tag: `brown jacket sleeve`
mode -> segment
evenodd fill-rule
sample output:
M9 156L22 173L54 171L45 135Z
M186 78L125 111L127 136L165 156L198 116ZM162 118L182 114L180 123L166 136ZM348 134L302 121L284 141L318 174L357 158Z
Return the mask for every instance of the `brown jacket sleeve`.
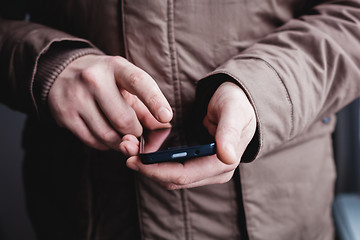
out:
M76 43L76 47L87 49L91 48L96 49L92 44L87 41L50 28L45 26L24 21L11 20L0 18L0 101L12 108L30 114L35 114L38 110L37 101L35 100L33 87L34 83L34 77L36 73L38 61L55 43ZM54 60L54 66L46 66L52 68L57 68L62 66L68 60L64 59L64 63L57 63ZM88 50L86 52L92 52Z
M324 1L298 17L288 22L274 32L225 63L209 75L206 79L212 78L217 74L225 74L238 82L246 92L255 109L258 123L259 156L264 154L276 148L300 134L316 121L333 114L360 95L360 1ZM250 161L254 159L255 155L250 158L244 161Z

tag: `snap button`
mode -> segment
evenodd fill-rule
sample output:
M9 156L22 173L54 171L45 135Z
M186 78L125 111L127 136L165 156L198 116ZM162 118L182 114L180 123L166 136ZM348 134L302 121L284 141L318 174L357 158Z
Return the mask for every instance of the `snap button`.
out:
M322 121L325 125L326 124L330 122L330 118L328 117L324 118L323 117Z

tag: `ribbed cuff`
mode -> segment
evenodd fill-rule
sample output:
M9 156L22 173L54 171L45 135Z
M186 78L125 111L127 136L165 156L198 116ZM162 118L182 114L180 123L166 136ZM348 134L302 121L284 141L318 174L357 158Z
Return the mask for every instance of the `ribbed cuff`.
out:
M53 44L48 51L41 56L38 63L34 80L33 88L35 100L37 104L40 109L47 105L47 101L49 92L54 82L63 70L72 62L78 58L83 56L92 54L97 55L102 55L103 53L99 50L95 48L91 48L84 44L75 44L71 45L71 41L66 44Z

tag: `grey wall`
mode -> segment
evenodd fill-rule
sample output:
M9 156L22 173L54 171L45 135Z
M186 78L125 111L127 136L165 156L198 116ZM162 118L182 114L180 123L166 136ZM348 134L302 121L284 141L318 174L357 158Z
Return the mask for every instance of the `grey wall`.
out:
M0 104L0 240L35 240L35 236L27 216L25 208L22 178L22 161L23 153L21 147L21 135L25 119L25 115L17 112L15 112Z

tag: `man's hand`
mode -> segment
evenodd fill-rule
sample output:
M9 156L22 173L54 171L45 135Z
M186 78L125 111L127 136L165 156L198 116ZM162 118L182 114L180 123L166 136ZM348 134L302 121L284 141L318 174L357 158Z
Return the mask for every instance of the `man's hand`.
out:
M256 119L254 110L247 97L240 87L230 82L224 82L216 91L210 101L206 117L204 119L204 125L208 129L209 133L215 136L217 148L217 155L197 158L186 161L184 164L173 162L146 165L142 164L138 156L132 156L127 161L127 166L132 169L141 173L158 182L168 189L175 189L188 188L212 184L224 183L230 180L240 162L241 156L254 135L256 127ZM126 154L131 155L136 155L138 150L138 144L137 139L128 135L124 137L122 145L127 149Z
M49 93L48 103L51 112L58 125L66 128L70 130L86 144L94 148L105 150L111 148L119 151L122 140L122 135L129 134L139 137L142 133L142 125L149 129L153 129L168 126L172 116L172 111L169 104L154 80L145 72L132 64L123 58L107 56L87 55L76 60L66 67L54 83Z

